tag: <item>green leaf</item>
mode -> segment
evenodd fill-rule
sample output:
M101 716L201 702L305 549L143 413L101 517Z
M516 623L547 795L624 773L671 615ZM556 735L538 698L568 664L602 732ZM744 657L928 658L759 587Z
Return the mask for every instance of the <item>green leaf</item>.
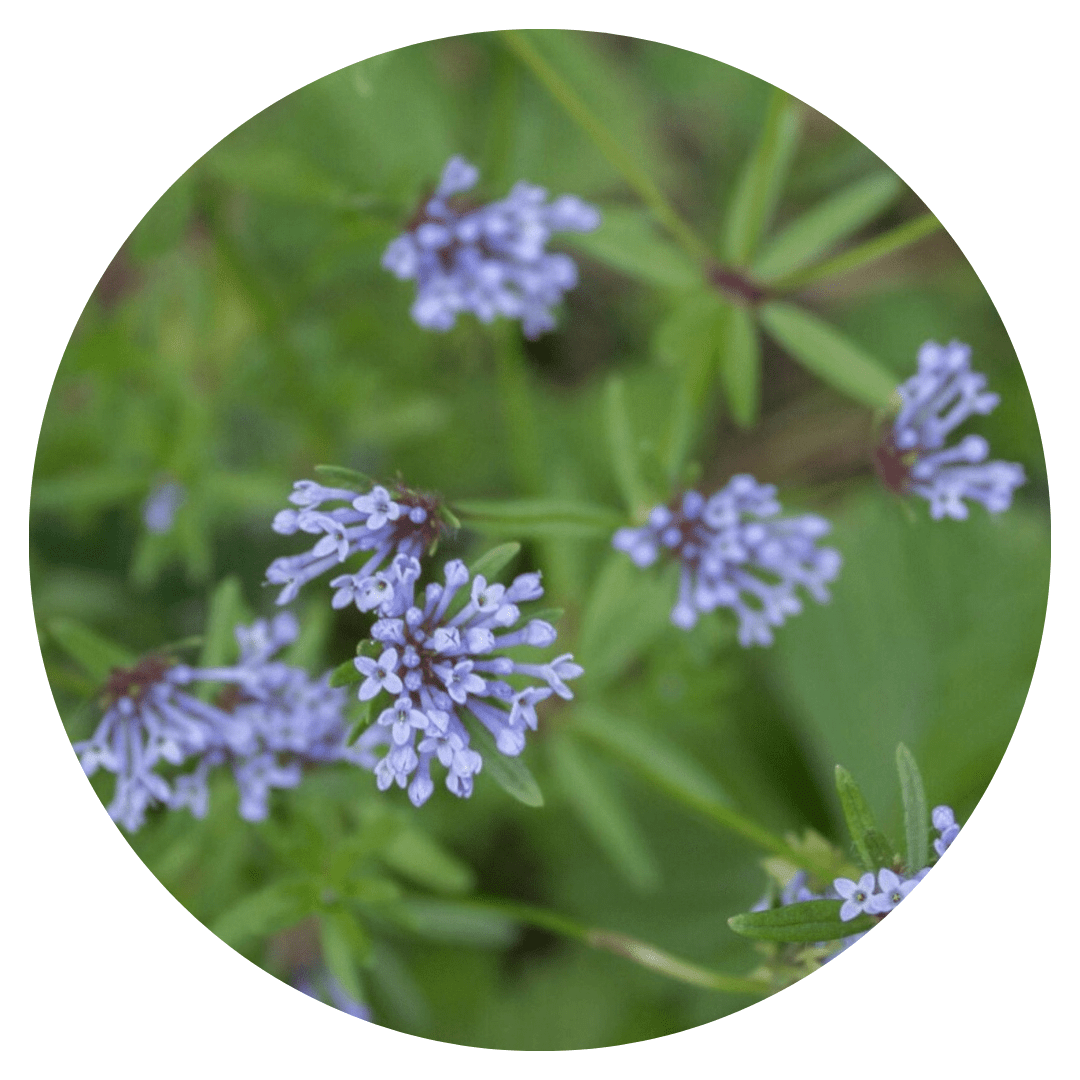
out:
M810 942L835 940L869 930L879 921L866 913L846 922L839 919L842 900L816 900L797 903L760 912L741 913L728 919L729 926L741 935L758 940L786 942Z
M895 854L891 845L879 830L870 807L851 774L838 764L835 771L836 788L851 838L864 869L875 872L880 868L892 866Z
M545 537L552 536L582 538L608 536L625 521L622 515L605 507L553 498L506 500L471 500L455 503L455 508L472 528L489 532L506 533L527 537Z
M129 668L137 661L134 654L75 620L67 617L58 617L48 624L49 633L55 641L90 677L96 685L104 684L113 668Z
M772 282L807 266L876 217L900 194L903 185L892 172L879 172L853 183L812 208L785 227L765 248L753 265L754 276L760 282Z
M660 883L660 871L655 859L632 816L619 794L599 770L591 764L584 753L568 738L559 738L550 745L555 777L565 796L595 840L617 869L634 888L644 891L655 889Z
M353 685L362 682L364 677L357 668L353 660L348 660L337 666L331 673L329 682L331 687L341 687Z
M634 516L645 514L651 504L647 488L640 474L639 447L634 437L626 405L624 384L621 378L614 376L609 379L605 391L605 411L606 429L613 472L626 506Z
M560 240L589 256L647 284L678 290L692 290L702 284L702 271L688 255L661 237L655 230L650 216L643 211L621 207L608 207L602 210L601 225L593 232L560 236Z
M374 480L365 474L349 468L335 465L315 465L314 470L325 483L360 492L369 490L375 484Z
M727 313L720 359L720 379L731 414L736 423L743 428L753 427L757 421L760 399L761 375L761 351L758 333L750 313L744 307L732 306Z
M759 318L769 334L806 368L847 395L874 408L889 408L894 401L897 379L875 359L840 333L837 329L801 308L775 300L759 307Z
M146 495L150 486L144 473L123 471L87 470L35 481L31 496L34 511L61 511L67 514L87 511L124 503Z
M514 943L519 935L516 921L510 916L480 907L452 901L410 897L397 904L399 917L414 933L438 941L484 948L502 948Z
M655 341L655 347L661 359L679 370L689 398L695 408L699 408L707 393L716 371L719 344L727 306L714 290L698 289L682 298L658 329Z
M469 866L450 853L428 834L416 828L407 827L395 833L393 838L381 852L381 858L388 867L418 885L443 893L460 893L470 891L475 885L474 874Z
M359 1002L364 1002L365 996L358 969L368 965L372 958L372 942L369 934L349 912L341 907L319 914L319 931L320 945L324 961L331 974L350 997Z
M644 573L622 552L611 551L606 556L587 599L582 616L577 653L588 674L589 686L598 689L617 678L668 629L672 597L670 575Z
M221 914L210 926L211 931L234 947L252 938L262 938L294 924L316 908L316 897L311 881L306 877L297 877L278 881L244 897Z
M509 542L491 549L469 566L470 574L474 577L481 574L489 584L517 556L521 549L520 543L514 542Z
M717 806L728 808L729 801L723 789L715 779L679 748L634 723L614 716L593 706L582 704L576 708L573 731L608 751L661 788L687 801L702 807Z
M226 139L209 152L200 164L206 173L230 187L267 198L306 205L337 208L355 205L359 201L356 195L337 180L321 172L313 163L288 148L267 143L245 146L239 139Z
M490 776L504 791L525 805L538 808L544 805L543 795L536 781L529 770L519 758L507 756L498 751L494 739L488 730L470 714L462 712L462 717L470 731L472 747L483 756L482 774Z
M239 577L232 575L223 579L216 587L210 597L199 663L199 667L217 667L225 665L235 658L237 651L235 628L244 619L244 605Z
M760 239L772 218L797 144L800 126L800 105L781 90L774 88L760 136L754 150L744 166L736 185L734 196L728 213L722 244L723 258L737 266L747 265L757 249Z
M342 894L359 904L379 907L397 901L401 895L401 888L397 883L387 878L368 875L351 878L342 887Z
M903 805L906 840L907 867L908 873L912 874L929 864L930 858L929 836L931 825L931 820L922 778L913 755L903 743L899 743L896 752L896 761Z
M850 273L915 243L941 228L941 223L929 212L837 255L820 264L785 277L773 283L774 289L793 290Z
M345 742L351 745L362 731L369 727L373 719L374 701L369 700L360 704L350 723L350 728Z

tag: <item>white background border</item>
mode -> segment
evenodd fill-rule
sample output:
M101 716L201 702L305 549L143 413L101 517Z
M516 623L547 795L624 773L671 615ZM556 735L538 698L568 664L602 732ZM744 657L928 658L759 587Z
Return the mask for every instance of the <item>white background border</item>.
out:
M526 11L504 3L373 6L311 0L298 4L194 0L167 6L102 0L91 4L24 5L6 18L4 289L5 455L14 509L6 555L12 605L3 622L6 683L3 768L6 1042L7 1075L38 1077L69 1069L126 1076L271 1076L386 1070L533 1077L553 1064L566 1074L692 1072L778 1077L912 1070L925 1077L1063 1074L1055 1063L1069 1059L1077 959L1072 831L1077 753L1075 496L1077 353L1071 317L1076 304L1075 69L1067 5L1036 0L999 15L992 5L961 0L881 5L839 0L626 6L556 0ZM530 22L535 10L549 25L624 33L701 51L786 88L849 130L899 173L936 213L977 270L1011 334L1035 400L1054 489L1055 559L1044 646L1027 704L1001 769L946 861L872 937L807 982L717 1023L652 1043L558 1055L481 1051L414 1039L356 1021L300 996L237 957L182 909L134 856L87 786L54 711L36 645L26 567L25 525L35 444L52 378L81 308L124 237L171 182L218 139L282 95L350 62L419 40ZM1043 920L1066 928L1041 934L1028 928Z

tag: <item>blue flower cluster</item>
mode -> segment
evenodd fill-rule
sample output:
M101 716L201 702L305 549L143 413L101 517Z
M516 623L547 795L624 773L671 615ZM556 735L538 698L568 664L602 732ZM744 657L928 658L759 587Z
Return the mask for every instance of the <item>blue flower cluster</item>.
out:
M837 878L821 892L813 892L808 885L808 876L804 870L797 871L780 892L777 904L782 907L810 901L827 899L842 900L839 916L842 921L849 922L861 914L883 916L895 908L931 870L931 866L925 866L910 874L901 874L890 868L881 868L874 872L867 871L856 881L841 877ZM942 805L934 808L931 814L932 824L939 834L932 845L939 860L960 830L950 806ZM750 909L754 912L764 911L773 906L772 898L767 895ZM842 938L840 951L850 946L868 931Z
M875 463L884 484L896 492L916 494L928 500L932 518L967 519L969 510L965 500L982 503L990 513L999 513L1010 507L1014 490L1025 482L1025 472L1019 464L1001 461L987 461L989 446L985 438L971 433L950 447L945 445L946 438L960 424L974 414L988 414L999 404L999 395L986 391L987 377L970 370L970 347L955 340L944 347L932 341L923 345L918 354L918 372L898 388L903 403L890 431L876 452Z
M113 669L105 690L108 708L92 738L74 746L88 775L102 768L116 775L116 788L108 813L131 832L141 828L148 808L158 803L174 810L185 806L198 818L208 810L208 773L215 765L230 764L240 792L239 814L247 820L261 820L267 816L269 790L299 784L303 765L349 758L343 714L348 694L329 685L328 678L312 679L302 670L270 658L298 635L296 620L284 612L270 622L261 621L235 630L242 655L235 666L198 669L152 655L129 669ZM213 703L202 700L188 689L198 684L226 684ZM194 770L167 777L158 770L163 766L181 766L195 759Z
M354 745L357 762L373 769L381 791L395 783L405 789L414 805L421 806L435 790L430 770L434 759L447 771L446 786L455 796L468 797L484 761L470 744L469 732L462 719L463 709L492 734L499 753L515 757L524 749L526 731L537 727L536 706L554 693L567 700L574 696L565 683L583 673L568 653L544 663L523 663L503 654L519 647L547 648L555 643L557 630L544 620L531 619L522 625L519 604L538 599L543 593L538 572L521 574L507 587L473 575L459 559L444 566L445 585L434 582L426 585L422 605L414 603L414 588L421 569L415 559L397 556L387 578L391 582L376 609L379 617L370 634L381 650L378 657L358 656L354 663L363 680L358 691L360 701L372 701L385 693L390 701ZM386 747L381 759L374 751Z
M577 281L577 267L566 254L548 254L544 248L554 231L588 232L600 225L600 212L574 196L564 195L547 204L545 189L523 182L517 183L505 199L485 205L471 204L460 195L476 185L480 172L458 155L447 162L433 197L427 200L404 234L392 241L383 255L382 265L402 280L417 280L417 295L410 312L416 324L426 329L442 331L452 328L460 311L471 311L485 324L500 316L521 320L525 336L532 339L555 326L550 310Z
M332 605L339 609L354 601L363 612L374 609L386 587L386 576L378 570L393 553L417 559L427 552L442 530L438 499L398 486L393 494L378 484L365 494L343 488L326 487L311 480L298 481L289 499L297 509L286 509L274 516L273 531L285 535L304 533L321 537L307 553L274 559L265 574L269 584L283 585L277 604L291 603L303 585L360 551L372 553L359 572L339 576L330 582L336 590Z
M783 518L774 486L760 484L750 475L735 475L723 489L708 497L691 490L673 505L654 507L644 527L618 529L612 540L614 548L626 552L639 567L651 566L663 552L679 561L681 572L678 600L671 614L672 623L683 629L692 629L700 615L724 606L733 610L739 619L738 639L743 646L772 644L772 629L803 608L796 588L803 587L819 604L829 601L826 585L838 575L842 559L836 549L816 547L818 540L830 531L829 521L812 514Z

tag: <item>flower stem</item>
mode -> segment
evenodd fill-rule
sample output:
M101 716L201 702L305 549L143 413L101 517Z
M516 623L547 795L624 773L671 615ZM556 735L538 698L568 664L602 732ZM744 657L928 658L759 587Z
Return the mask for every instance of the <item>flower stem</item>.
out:
M655 946L619 932L587 927L559 913L542 908L499 899L482 899L465 904L503 914L514 921L546 930L551 933L579 942L593 949L610 952L676 981L720 992L766 996L771 988L766 981L753 977L735 976L709 969L673 955Z
M652 179L580 98L571 87L542 56L521 30L503 30L501 34L508 47L533 73L553 97L585 131L604 155L634 189L656 217L696 262L710 259L710 251L670 203Z

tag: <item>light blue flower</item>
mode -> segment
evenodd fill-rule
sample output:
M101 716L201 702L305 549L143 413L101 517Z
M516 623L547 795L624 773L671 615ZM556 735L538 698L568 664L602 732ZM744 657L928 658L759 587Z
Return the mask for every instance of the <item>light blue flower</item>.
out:
M472 205L459 196L476 185L480 172L458 155L446 164L437 190L405 233L393 240L384 253L381 265L402 280L417 280L417 294L410 313L416 323L427 330L446 331L453 326L459 313L469 311L486 324L500 316L522 321L524 336L534 338L555 325L550 309L577 283L577 267L568 256L544 251L549 238L556 231L590 232L600 224L599 211L573 196L563 196L548 204L545 189L518 182L505 199L485 205Z
M296 508L280 511L274 518L273 529L281 535L307 534L321 537L311 549L301 554L279 557L267 568L266 582L283 586L277 601L280 605L292 602L303 585L362 551L371 554L359 571L338 576L329 583L336 590L331 604L338 609L354 604L364 611L377 609L399 584L394 576L414 566L418 576L420 560L445 528L439 514L439 499L399 486L392 493L380 485L363 494L344 488L330 488L309 480L297 481L290 499ZM415 561L391 571L379 571L392 555Z
M400 694L403 688L402 679L395 673L398 666L398 653L396 649L390 648L383 651L377 662L371 658L363 656L356 657L354 663L358 671L366 677L358 692L359 700L364 701L370 700L385 690L392 694Z
M875 874L868 872L862 875L857 883L847 878L836 878L833 883L836 892L843 901L839 914L841 921L850 921L860 914L873 912L873 895L875 891Z
M891 911L919 882L914 878L906 880L902 879L893 871L887 868L883 868L878 871L877 880L880 891L871 897L868 910L877 914L882 914Z
M960 828L956 821L952 809L945 804L934 808L932 812L932 824L939 833L939 837L935 839L933 844L936 854L940 858L948 848L959 833Z
M1010 507L1014 490L1025 482L1024 470L1020 464L987 460L990 451L987 441L979 435L969 435L949 447L944 442L954 429L971 416L988 414L999 404L999 395L986 391L986 377L970 369L970 348L956 340L945 346L930 341L923 345L918 354L918 372L899 387L902 404L891 429L874 456L878 472L886 486L899 493L912 493L927 499L933 519L949 517L962 521L969 516L967 501L982 503L990 513L999 513Z
M820 604L830 600L826 585L838 575L842 561L836 549L817 547L817 542L832 528L825 519L812 514L783 518L773 485L761 485L750 475L737 475L720 491L707 498L690 490L672 505L654 507L642 528L622 528L613 535L613 547L627 553L638 566L649 566L664 554L681 563L679 595L671 614L672 623L684 630L694 627L700 614L722 607L730 608L739 619L738 639L743 646L772 644L773 629L803 608L797 589L803 589Z
M172 529L177 511L187 498L187 492L184 486L174 481L165 481L154 488L143 505L143 521L149 532L157 534L166 534Z
M568 653L546 663L522 663L502 654L506 647L547 647L555 642L556 630L540 619L514 629L522 617L518 604L542 596L539 573L522 574L508 587L471 575L459 559L444 566L445 585L428 584L421 604L414 603L415 577L403 581L397 603L402 608L401 617L383 617L372 628L372 637L386 646L380 659L381 677L373 660L358 657L357 668L367 677L360 694L374 698L383 688L399 696L358 739L349 758L375 771L378 787L407 786L410 800L419 807L434 791L431 766L436 761L446 770L446 787L458 797L468 797L484 759L471 745L462 709L491 732L498 752L514 757L524 750L526 731L537 729L536 705L553 695L573 697L565 682L583 674ZM469 600L453 615L446 614L465 586ZM386 679L400 680L398 690L392 690ZM388 747L382 759L375 751Z

